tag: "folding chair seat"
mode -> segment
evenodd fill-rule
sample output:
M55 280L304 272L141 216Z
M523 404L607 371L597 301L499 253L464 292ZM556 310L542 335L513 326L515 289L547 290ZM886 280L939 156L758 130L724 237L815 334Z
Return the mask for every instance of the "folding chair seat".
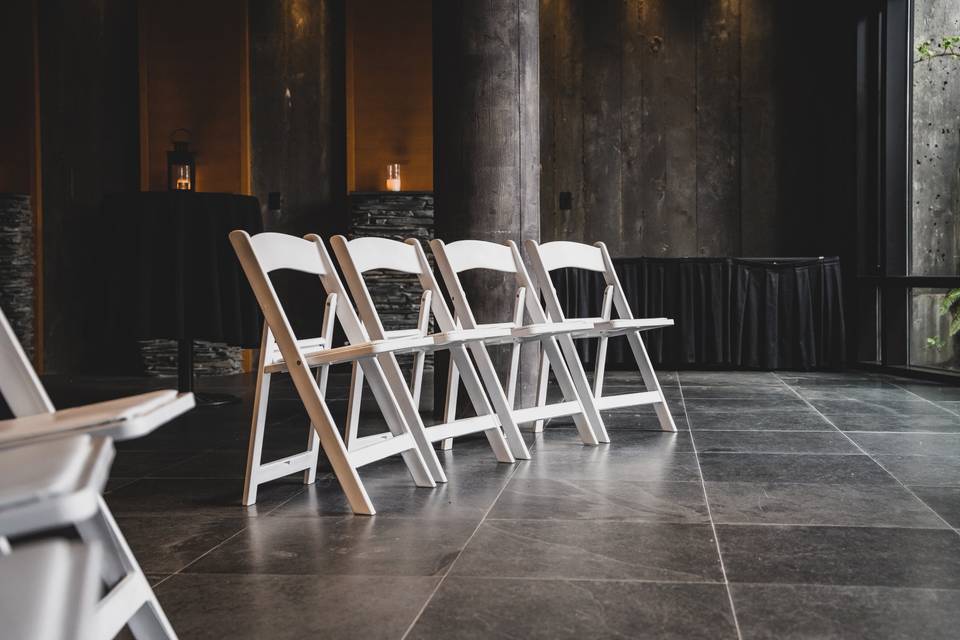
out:
M572 416L582 441L592 445L609 440L580 361L575 357L571 333L588 329L591 323L563 323L549 322L533 291L521 257L513 243L499 244L483 241L467 240L446 244L439 239L430 242L439 270L452 299L456 316L450 319L458 327L470 330L507 329L512 347L506 395L513 419L519 424L557 417ZM475 269L492 270L512 275L517 288L512 319L506 322L479 324L460 280L460 273ZM552 404L540 403L536 406L519 409L514 408L519 369L520 346L523 342L539 341L543 356L550 362L563 395L563 402ZM460 372L453 363L448 380L446 412L449 418L456 411L457 390ZM431 273L431 284L436 298L441 299L441 293ZM486 346L497 341L491 340L476 347L486 353ZM496 374L484 375L485 382ZM525 325L525 311L531 322ZM426 264L425 257L420 249L421 260ZM486 355L483 365L490 361Z
M98 638L113 638L127 624L137 639L177 638L149 584L118 528L101 495L115 453L110 438L77 435L38 443L3 449L0 453L0 533L5 539L14 539L12 553L19 552L15 538L73 526L87 544L99 546L104 552L101 577L110 590L99 602L94 623Z
M56 411L6 319L0 311L0 392L15 417L0 422L0 542L12 537L73 524L84 543L101 547L103 557L101 579L109 589L98 605L96 628L101 637L112 638L127 624L137 639L177 638L101 494L113 455L112 439L140 437L194 407L193 394L162 391L60 411Z
M15 552L0 558L0 618L3 622L4 637L20 640L49 640L53 639L92 640L98 638L96 626L96 609L99 598L100 577L102 557L100 547L54 539L19 545Z
M410 420L411 412L415 414L409 392L403 384L396 385L394 379L400 377L395 358L396 353L413 353L431 344L431 339L418 337L371 341L361 325L322 243L277 233L262 233L252 237L242 231L233 231L230 239L266 320L259 361L244 492L244 504L254 503L259 484L299 471L306 471L306 481L313 481L319 448L323 449L354 513L373 515L375 510L357 471L362 466L397 454L401 455L417 487L435 487L435 479L445 479L436 454L427 439L421 423ZM387 433L359 437L348 432L345 440L341 435L326 403L325 390L328 368L331 364L358 363L368 381L389 429ZM281 371L288 372L311 422L307 451L271 463L261 464L271 375ZM317 276L327 295L323 341L297 338L268 275L282 268ZM331 349L329 343L335 319L339 322L351 344Z
M434 342L434 349L447 349L462 375L465 388L477 414L477 418L446 419L440 424L427 427L426 431L430 442L449 441L454 437L482 432L486 435L498 460L502 462L513 462L514 458L529 459L530 455L486 351L481 346L482 341L502 341L511 339L509 327L470 331L456 328L451 314L438 290L429 265L419 245L382 238L361 238L349 241L343 235L331 238L331 244L366 329L372 338L387 339L410 334L411 330L386 331L363 276L373 270L387 270L416 275L423 290L415 336L429 336ZM416 355L410 381L411 393L418 405L422 381L425 350ZM362 375L355 367L350 396L351 418L355 418L361 395ZM476 369L467 352L467 348L471 349L478 362L489 396L485 393ZM428 334L431 312L442 330L438 333Z
M573 333L572 338L598 338L593 386L593 394L599 409L604 410L633 406L654 405L662 431L676 431L675 425L643 341L639 332L673 326L673 320L666 318L634 318L606 247L601 241L593 245L564 241L541 244L527 239L526 246L549 317L558 322L566 322L557 293L549 276L552 271L563 268L574 268L600 273L606 283L599 317L573 319L576 321L588 320L592 325L590 329ZM626 336L646 389L642 392L603 396L603 388L608 340L616 336ZM544 402L550 363L543 359L538 387L538 403ZM610 317L615 306L619 318ZM542 423L536 426L542 430Z

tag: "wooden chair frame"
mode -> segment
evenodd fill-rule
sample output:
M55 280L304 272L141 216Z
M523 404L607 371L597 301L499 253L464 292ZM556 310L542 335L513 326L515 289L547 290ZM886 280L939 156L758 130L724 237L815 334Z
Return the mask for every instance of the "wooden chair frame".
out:
M499 462L513 462L514 458L529 459L530 454L515 420L487 352L481 347L484 340L510 338L507 330L492 332L472 332L457 330L450 313L439 291L430 266L419 244L374 237L349 240L342 236L331 238L331 244L368 333L375 339L400 338L411 335L428 336L431 312L442 332L430 335L434 342L450 352L452 361L463 374L464 386L477 414L476 418L446 419L440 424L426 427L428 438L433 442L450 442L455 437L480 432L486 435ZM364 278L366 272L381 269L416 275L423 290L417 328L409 330L385 330ZM419 400L423 371L424 350L416 354L410 384L415 402ZM355 369L350 394L351 419L358 411L363 373ZM467 352L468 347L476 359L487 393Z
M560 322L566 322L557 293L550 277L550 272L562 268L575 268L600 273L606 284L598 317L576 319L594 323L591 329L573 334L574 339L598 338L593 387L593 395L599 408L603 410L653 404L662 430L672 432L677 430L642 338L639 332L673 326L673 320L665 318L635 318L630 308L606 246L601 241L591 245L566 241L560 241L541 244L528 239L525 243L550 319ZM626 336L647 391L603 396L603 390L606 359L609 337ZM542 358L538 386L538 404L545 402L550 362ZM617 310L618 319L611 319L613 307ZM542 423L537 423L536 430L542 430Z
M259 484L294 472L305 471L305 481L314 479L317 457L316 437L327 457L354 513L373 515L375 510L357 471L360 466L397 454L401 455L416 485L434 488L436 474L443 475L439 462L420 425L408 421L410 398L405 386L398 402L382 362L395 363L394 353L414 351L430 341L425 339L370 341L363 329L324 248L309 235L307 240L277 233L261 233L251 238L245 231L233 231L230 239L265 317L266 323L258 371L243 501L253 503ZM329 410L321 384L326 381L326 369L332 364L358 362L368 380L389 429L388 433L343 439ZM271 375L282 370L289 373L312 424L306 452L262 465L261 458ZM325 340L315 338L297 339L268 275L277 269L289 269L317 276L327 295ZM350 342L348 346L331 348L329 343L334 315L338 319ZM316 376L310 372L318 368Z
M587 328L586 324L549 322L535 295L528 295L527 291L533 291L524 263L515 245L511 242L504 244L481 241L467 240L446 244L441 240L434 240L430 242L439 270L452 299L456 315L453 321L467 330L504 327L510 330L512 339L511 366L507 381L507 399L516 423L536 422L556 417L572 416L583 443L593 445L609 440L586 377L570 336L571 332ZM484 269L513 274L516 286L514 311L511 320L504 323L478 324L459 277L459 273L472 269ZM514 408L519 369L520 344L529 341L539 342L543 356L550 362L563 395L563 401L551 405L545 403L522 409ZM456 409L456 397L460 372L452 364L448 378L445 419L452 419ZM531 324L524 324L525 311ZM441 295L437 288L435 296Z
M73 525L84 543L102 549L102 579L107 589L98 606L95 623L98 637L113 638L126 624L138 640L175 639L176 635L136 559L100 493L105 482L113 452L111 438L139 437L195 406L192 395L159 392L62 411L56 411L6 318L0 310L0 389L15 418L0 423L0 446L6 448L22 446L43 446L41 442L56 439L97 436L92 447L85 485L51 500L28 501L4 513L0 520L0 536L13 536ZM9 548L5 538L0 538L0 551Z

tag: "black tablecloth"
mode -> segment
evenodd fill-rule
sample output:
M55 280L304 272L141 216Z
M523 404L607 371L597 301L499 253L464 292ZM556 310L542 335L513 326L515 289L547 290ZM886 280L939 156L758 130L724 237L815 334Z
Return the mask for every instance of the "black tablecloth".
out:
M229 194L180 192L145 192L107 196L102 206L104 271L107 314L114 329L123 335L141 338L200 339L251 348L258 347L260 339L260 316L258 307L228 239L229 231L242 228L252 234L262 231L260 208L256 197Z
M645 334L645 341L655 365L672 368L708 367L713 368L787 369L841 368L846 358L840 261L837 257L823 258L756 259L718 258L634 258L613 260L633 313L638 317L671 317L677 326ZM564 268L553 272L553 280L567 318L598 315L604 285L599 274ZM635 366L625 340L611 340L607 367L622 368ZM582 356L591 363L595 353L593 344L579 340Z

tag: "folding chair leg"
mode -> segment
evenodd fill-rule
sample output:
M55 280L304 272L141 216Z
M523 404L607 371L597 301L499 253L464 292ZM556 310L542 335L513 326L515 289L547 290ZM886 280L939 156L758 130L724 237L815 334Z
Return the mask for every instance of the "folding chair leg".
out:
M571 362L569 369L574 385L578 393L586 393L582 400L586 419L590 421L598 440L602 443L609 443L610 440L595 400L592 394L587 377L575 345L571 336L568 334L560 336L559 343L567 362Z
M668 432L676 432L677 428L668 407L660 385L644 344L638 332L627 334L628 341L648 391L656 391L660 396L660 400L653 404L656 411L661 429Z
M489 394L489 399L497 415L501 417L501 427L514 457L518 459L531 459L529 450L516 423L513 419L513 411L502 388L500 381L485 345L474 341L470 346L480 375Z
M519 363L521 348L521 343L514 343L511 348L510 367L506 385L507 393L507 401L511 409L516 408L516 392L519 370Z
M253 414L249 442L242 505L247 506L256 503L259 483L259 474L262 457L262 449L271 377L271 373L265 373L261 362L259 369L253 408Z
M415 406L419 409L420 405L422 386L422 381L426 354L423 352L418 352L415 356L411 374L410 385L410 391Z
M456 415L459 387L459 371L453 358L451 355L448 368L448 376L446 388L445 404L443 416L444 423L451 423L456 419ZM441 441L440 450L451 450L453 446L453 438L448 438Z
M599 400L602 395L602 390L604 381L606 358L607 357L609 337L603 336L598 339L596 358L596 362L594 372L594 397Z
M308 442L308 451L311 457L311 462L310 466L304 473L304 484L312 484L315 482L320 448L320 443L312 424L309 429ZM323 397L326 397L326 391L328 383L329 373L329 366L322 366L318 372L318 386Z
M545 350L540 346L540 364L538 377L537 400L537 407L544 407L546 404L550 366ZM544 431L545 420L541 418L534 423L533 432L538 433Z
M582 411L572 416L584 444L595 445L601 442L609 442L600 415L578 356L574 351L571 358L569 354L566 363L556 340L552 337L541 341L566 401L578 400ZM572 360L573 364L568 369L568 363ZM570 337L562 336L562 340Z
M326 406L318 399L311 395L300 394L327 458L330 462L336 477L343 490L354 513L373 516L376 512L354 466L350 461L347 449Z
M506 426L500 419L501 425L484 431L498 461L506 463L515 463L515 457L520 457L525 454L529 458L529 453L525 446L515 448L508 445L508 441L512 444L515 439L523 444L522 437L516 424L512 419L509 412L498 414L508 416ZM489 415L494 413L493 408L480 383L475 369L464 346L458 345L450 350L451 360L456 362L460 370L464 371L462 378L467 394L477 410L478 415ZM505 437L505 433L515 433L515 437L511 439L509 435ZM499 386L490 394L496 397ZM522 454L517 456L512 453L512 449Z
M86 543L97 542L103 547L103 581L112 587L99 604L97 615L97 630L102 637L113 638L126 624L137 640L175 640L177 636L102 497L100 495L98 513L88 520L77 524L78 533Z
M356 438L359 421L363 388L364 374L363 369L359 362L354 362L352 366L350 387L348 397L346 426L344 440L349 451L349 449Z
M420 451L419 457L407 453L403 455L418 486L434 486L434 482L446 482L447 479L437 456L427 437L424 425L418 411L413 405L412 398L394 354L387 354L372 360L360 360L360 367L366 371L366 376L387 421L388 426L394 434L410 432Z

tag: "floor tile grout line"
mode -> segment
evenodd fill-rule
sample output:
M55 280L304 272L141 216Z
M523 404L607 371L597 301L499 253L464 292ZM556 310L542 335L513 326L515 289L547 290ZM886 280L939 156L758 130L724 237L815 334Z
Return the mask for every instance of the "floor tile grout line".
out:
M925 501L878 461L874 456L869 453L846 433L838 428L835 424L806 399L801 396L796 390L780 378L779 373L773 372L773 375L818 413L825 420L833 426L856 447L865 455L886 473L899 485L928 509L951 530L960 537L960 530L953 526Z
M705 481L699 459L699 455L697 451L692 426L686 411L686 405L679 373L677 373L677 378L681 404L691 442L699 476L709 522L714 539L724 583L738 640L742 640L742 634L739 623L730 583L727 574L715 522L713 517Z
M156 588L174 576L181 574L190 567L194 565L205 557L236 537L244 532L249 528L249 524L244 524L240 529L175 571L166 576L152 587ZM268 516L295 498L303 493L305 489L301 488L292 495L261 515L255 517L264 517Z
M517 461L500 489L483 515L475 528L456 555L446 568L436 585L430 593L401 637L401 640L405 640L419 621L424 612L451 572L457 562L461 557L482 526L513 478L522 463ZM531 455L535 452L536 444L543 436L542 431L530 448Z
M941 406L935 403L931 400L920 395L909 389L905 388L894 382L889 382L895 387L913 395L930 404L950 414L955 416L960 417L960 413L958 413L950 409Z

